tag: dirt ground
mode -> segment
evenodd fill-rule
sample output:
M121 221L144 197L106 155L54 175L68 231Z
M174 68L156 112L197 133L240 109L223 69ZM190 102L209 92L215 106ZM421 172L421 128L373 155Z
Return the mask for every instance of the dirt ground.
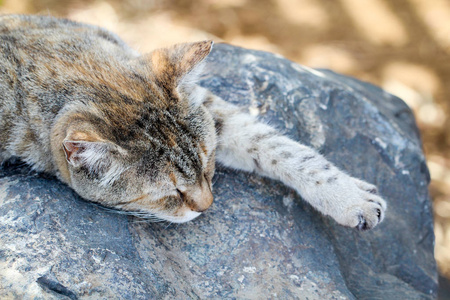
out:
M219 0L110 0L98 1L76 0L72 1L54 0L0 0L0 13L36 13L57 15L105 27L115 32L142 52L180 42L202 40L208 38L249 48L276 52L294 61L312 67L327 68L374 83L405 100L414 111L421 131L432 179L430 190L433 199L436 241L435 254L441 273L450 279L450 129L450 102L448 98L450 91L450 2L446 0Z

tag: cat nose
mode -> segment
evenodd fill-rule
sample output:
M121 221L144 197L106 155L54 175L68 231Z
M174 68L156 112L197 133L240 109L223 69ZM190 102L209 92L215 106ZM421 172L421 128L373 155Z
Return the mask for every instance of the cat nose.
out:
M209 184L205 179L200 186L196 188L196 190L192 195L192 199L193 201L189 205L192 210L198 212L202 212L209 208L213 202L213 195Z
M213 202L213 196L211 191L208 187L207 190L202 189L202 192L200 196L196 199L195 200L191 208L194 211L198 212L202 212L209 208Z

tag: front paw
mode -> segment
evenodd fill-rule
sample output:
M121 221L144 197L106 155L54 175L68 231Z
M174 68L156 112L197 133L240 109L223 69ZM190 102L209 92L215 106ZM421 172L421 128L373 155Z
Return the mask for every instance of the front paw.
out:
M384 218L387 205L385 201L377 194L377 188L373 185L358 179L348 177L340 195L342 199L338 204L334 213L329 214L333 217L342 225L352 227L362 231L369 230L373 228L381 222Z

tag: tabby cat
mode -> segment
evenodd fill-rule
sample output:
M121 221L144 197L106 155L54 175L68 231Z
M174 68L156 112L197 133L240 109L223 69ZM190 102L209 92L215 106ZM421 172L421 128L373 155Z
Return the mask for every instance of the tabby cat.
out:
M373 185L345 174L315 151L280 134L274 129L196 85L196 79L201 70L201 64L211 51L213 43L209 41L181 44L142 55L130 48L117 36L101 28L58 18L42 16L5 15L0 17L0 163L14 156L19 157L35 170L53 174L76 191L81 197L108 207L137 213L143 216L180 223L194 219L209 207L213 200L211 181L214 174L215 160L228 167L256 173L279 180L296 190L301 196L320 212L333 218L340 224L362 230L371 229L384 219L386 204Z

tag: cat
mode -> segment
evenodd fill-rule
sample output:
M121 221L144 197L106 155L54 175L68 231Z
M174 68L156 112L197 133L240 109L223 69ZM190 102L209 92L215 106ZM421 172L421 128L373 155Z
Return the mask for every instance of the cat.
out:
M322 213L331 217L339 224L361 230L372 229L383 220L387 204L378 194L374 185L352 177L341 171L314 150L282 135L278 131L195 84L204 63L213 46L213 41L180 44L142 55L128 46L116 35L102 28L47 16L3 15L0 19L0 122L0 163L17 156L37 171L52 174L75 190L81 197L104 206L133 213L144 218L181 223L195 219L213 203L212 184L216 160L224 166L258 174L278 180L297 191L301 197Z

